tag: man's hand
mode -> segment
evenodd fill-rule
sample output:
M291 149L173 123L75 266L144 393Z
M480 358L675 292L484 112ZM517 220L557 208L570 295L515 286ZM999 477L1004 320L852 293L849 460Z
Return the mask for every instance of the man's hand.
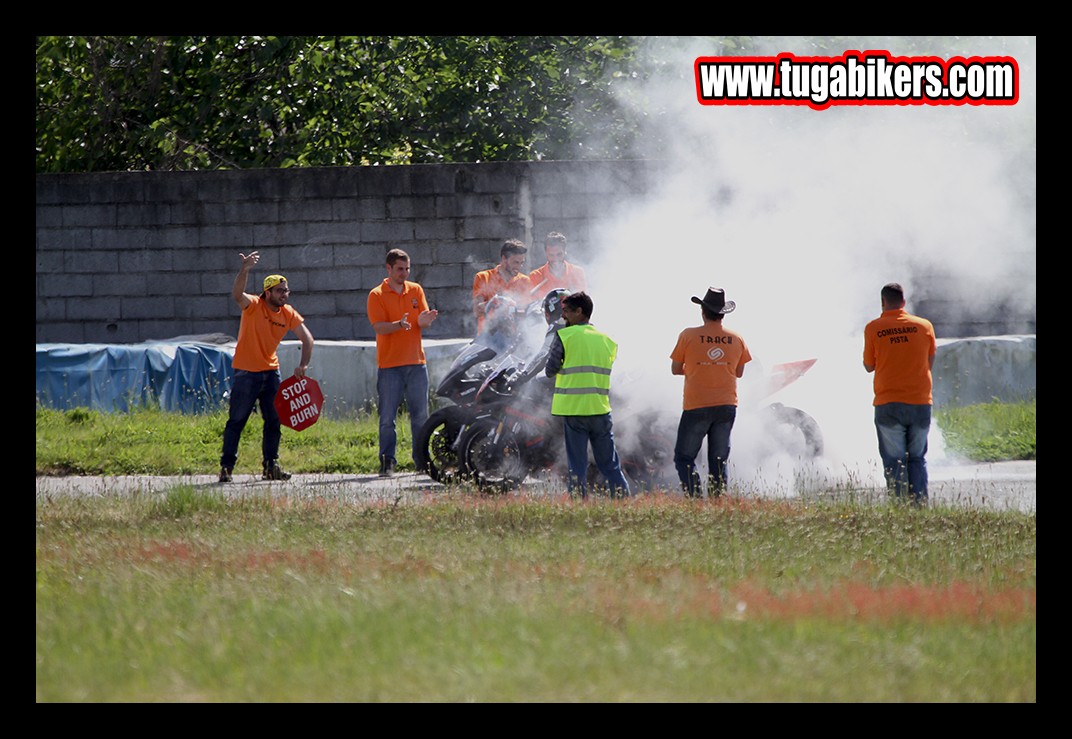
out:
M438 310L432 309L421 312L418 318L418 324L421 328L425 328L435 321L438 316Z
M232 297L241 310L244 310L251 302L250 296L245 293L249 273L253 266L259 262L260 256L258 251L254 251L247 255L239 253L242 262L242 266L237 274L232 287Z
M404 312L402 318L397 322L402 330L410 330L411 326L408 321L408 315Z

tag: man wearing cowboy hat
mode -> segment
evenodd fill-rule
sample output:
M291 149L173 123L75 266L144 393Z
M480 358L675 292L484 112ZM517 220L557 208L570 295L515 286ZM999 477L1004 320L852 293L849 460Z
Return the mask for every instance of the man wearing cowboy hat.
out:
M674 461L684 492L690 497L702 497L702 490L694 462L703 443L707 439L708 465L708 495L715 498L725 489L727 478L726 470L730 449L730 436L736 418L737 400L737 379L743 376L745 365L752 357L741 335L722 327L723 316L736 308L735 301L726 301L724 289L709 287L704 298L692 297L691 301L701 306L703 325L687 328L681 332L670 356L672 375L684 375L683 406L675 444Z

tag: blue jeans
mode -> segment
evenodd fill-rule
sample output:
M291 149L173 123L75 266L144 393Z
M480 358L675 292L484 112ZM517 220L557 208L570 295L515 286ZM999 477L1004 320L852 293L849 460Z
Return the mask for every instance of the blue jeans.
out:
M913 504L920 505L928 500L928 477L925 457L928 447L928 435L931 422L932 406L927 404L909 404L896 402L875 406L874 416L878 439L880 456L887 485L897 497L910 496Z
M702 494L699 477L695 465L695 460L705 439L707 443L709 486L709 495L716 496L724 490L727 480L727 462L730 452L730 437L735 420L737 407L733 405L721 405L683 411L679 423L674 453L674 462L683 488L689 497L698 497Z
M429 378L426 364L417 364L404 366L378 369L377 380L379 423L379 452L381 459L385 457L392 461L396 461L397 436L396 431L396 419L404 398L410 416L411 428L411 439L415 439L428 417Z
M597 468L605 479L613 497L624 497L630 494L629 485L624 475L614 441L611 414L591 416L563 416L564 434L569 472L569 494L579 494L581 498L587 498L588 447L590 443Z
M221 467L233 469L236 464L240 438L255 404L259 403L260 411L264 421L262 436L262 465L266 466L277 461L281 436L281 426L279 417L274 405L274 400L281 382L279 370L254 372L235 369L229 400L229 417L224 430L222 454L220 460Z

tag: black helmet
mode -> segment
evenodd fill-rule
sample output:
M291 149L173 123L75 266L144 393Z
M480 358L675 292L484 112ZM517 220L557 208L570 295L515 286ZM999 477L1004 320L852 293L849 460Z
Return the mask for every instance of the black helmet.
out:
M562 300L569 295L570 291L564 288L556 288L547 293L543 301L543 309L548 323L552 323L562 317Z

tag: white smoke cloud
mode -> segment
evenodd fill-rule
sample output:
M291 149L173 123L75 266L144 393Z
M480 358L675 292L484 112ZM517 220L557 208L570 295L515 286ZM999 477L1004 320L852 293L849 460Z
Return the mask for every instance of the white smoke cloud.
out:
M1014 56L1020 69L1020 100L1016 106L846 106L817 111L805 106L705 106L698 104L692 73L694 58L720 53L700 43L684 52L670 75L628 95L661 114L646 117L671 126L648 137L671 146L666 178L640 201L623 202L594 236L587 256L596 306L593 322L621 344L617 375L642 376L643 398L675 419L680 410L682 379L669 374L669 355L680 329L700 323L699 308L688 299L712 286L723 287L738 306L725 325L743 334L758 362L747 370L742 391L775 363L810 358L819 360L809 373L774 399L804 409L818 420L826 438L826 454L815 474L870 486L881 483L871 409L871 376L862 370L862 328L879 313L879 289L888 281L904 284L910 311L918 291L940 289L940 299L978 314L989 303L1021 301L1035 314L1035 37L959 38L959 50L896 48L896 40L856 39L837 51L878 49L946 58L958 53ZM783 481L793 463L753 452L759 445L742 402L730 463L737 480L770 487L772 477ZM815 54L789 37L761 53ZM941 459L941 437L934 431L929 459Z

